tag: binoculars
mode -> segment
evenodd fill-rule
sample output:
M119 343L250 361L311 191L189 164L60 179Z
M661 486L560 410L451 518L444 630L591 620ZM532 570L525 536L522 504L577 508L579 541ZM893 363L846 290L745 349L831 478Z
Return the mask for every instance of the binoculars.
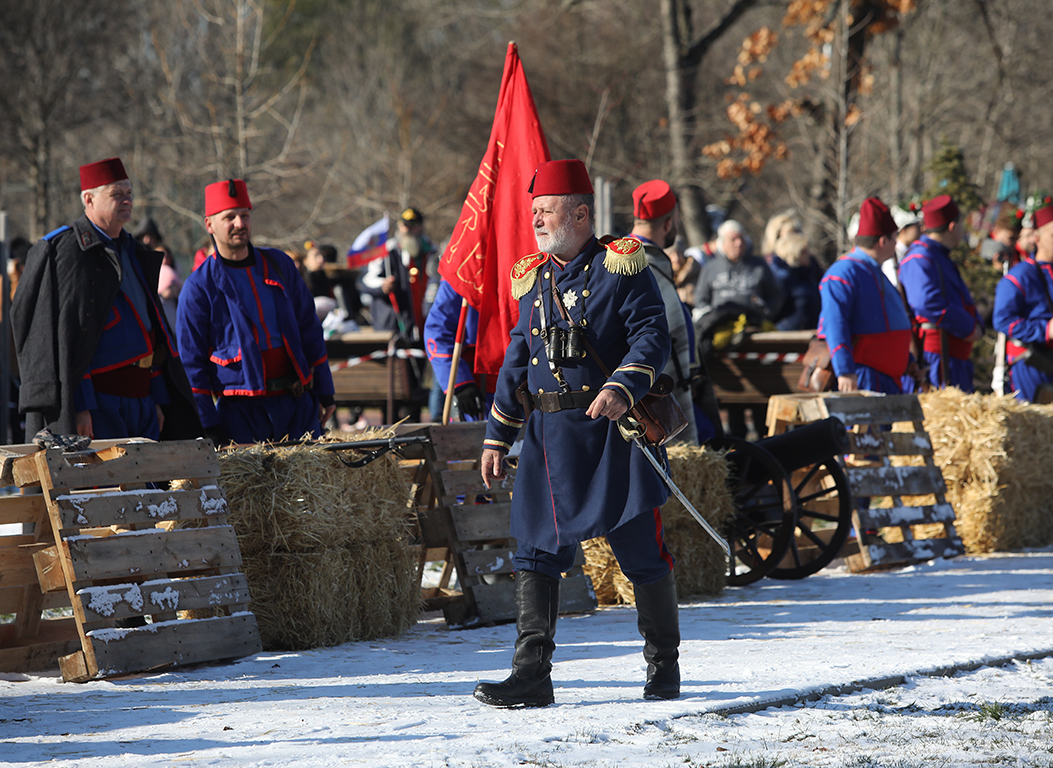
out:
M585 356L583 330L578 326L574 325L567 329L554 326L548 329L545 341L546 354L551 362L558 364L570 360L580 359Z

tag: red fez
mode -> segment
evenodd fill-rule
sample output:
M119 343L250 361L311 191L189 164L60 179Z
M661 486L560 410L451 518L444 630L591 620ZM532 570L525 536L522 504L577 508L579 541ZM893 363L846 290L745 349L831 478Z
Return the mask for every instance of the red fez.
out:
M634 216L638 219L646 221L657 219L671 212L677 203L676 197L671 188L665 181L656 179L641 184L632 192Z
M1035 210L1033 214L1033 223L1036 230L1053 221L1053 205L1044 200L1043 206Z
M929 230L938 229L957 221L960 216L960 210L949 194L943 194L931 199L922 206L924 229Z
M80 166L80 177L81 191L88 190L129 179L120 158L115 157Z
M552 195L590 194L594 193L585 165L579 159L548 161L540 164L536 170L528 191L533 197Z
M896 234L898 228L888 206L876 197L870 197L863 202L860 208L857 236L881 237Z
M217 213L234 208L252 208L245 182L239 179L230 179L208 185L205 190L205 216L211 216Z

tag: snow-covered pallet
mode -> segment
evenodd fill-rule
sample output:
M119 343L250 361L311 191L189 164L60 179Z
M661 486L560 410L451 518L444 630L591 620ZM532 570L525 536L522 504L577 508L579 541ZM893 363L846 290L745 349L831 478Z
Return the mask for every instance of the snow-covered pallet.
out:
M768 409L769 432L778 432L788 425L804 423L834 416L853 429L849 434L849 458L846 474L853 497L853 520L860 552L846 557L850 570L858 572L964 554L964 546L954 527L955 511L945 497L946 487L942 473L933 458L933 446L924 426L924 414L917 396L912 394L876 396L827 393L822 395L798 395L774 397ZM911 526L939 523L943 536L915 540ZM886 496L892 500L892 507L860 506L858 500ZM917 506L903 504L902 496L933 496L935 503ZM887 542L877 532L883 528L899 528L903 541ZM919 457L921 466L892 466L892 457ZM913 431L888 431L884 425L909 422Z
M505 481L488 491L482 483L478 463L486 422L464 422L430 427L429 462L437 506L420 522L425 548L448 550L447 561L456 571L461 594L452 594L442 605L447 624L460 627L513 620L516 616L512 560L517 545L510 533L510 510L514 468ZM594 609L598 604L591 583L583 570L584 556L579 546L575 565L560 584L560 612L580 612Z
M242 561L236 535L226 519L227 505L221 489L211 484L220 474L213 446L207 441L121 443L102 450L66 454L58 449L42 451L14 462L14 480L21 486L40 486L45 515L37 527L33 559L42 596L64 594L72 610L79 649L58 659L64 680L77 682L169 666L237 658L262 650L254 615L248 612L249 592L245 578L239 571ZM180 618L179 612L218 608L223 615L205 619ZM163 490L173 478L193 481L185 490ZM197 527L175 527L188 522Z

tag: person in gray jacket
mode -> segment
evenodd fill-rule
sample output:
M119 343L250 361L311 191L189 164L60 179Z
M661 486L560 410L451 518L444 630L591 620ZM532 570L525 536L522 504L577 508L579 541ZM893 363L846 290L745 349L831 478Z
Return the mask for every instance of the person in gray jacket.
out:
M633 192L634 226L630 236L643 244L648 264L655 276L665 307L672 347L669 360L662 372L670 376L675 383L674 396L687 418L688 426L676 437L676 442L698 444L698 438L690 383L693 334L689 328L690 316L678 294L671 261L664 250L675 243L679 222L677 197L666 181L656 179L641 184Z
M742 225L736 221L728 219L718 227L718 242L717 255L704 265L695 292L695 321L711 312L719 312L732 304L755 311L764 319L771 320L776 316L783 303L783 293L766 262L752 253Z

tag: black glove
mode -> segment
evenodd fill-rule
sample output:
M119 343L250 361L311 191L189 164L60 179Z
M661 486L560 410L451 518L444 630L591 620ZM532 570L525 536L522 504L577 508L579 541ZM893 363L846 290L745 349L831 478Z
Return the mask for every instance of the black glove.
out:
M219 448L228 445L233 442L232 438L224 427L220 425L204 428L205 437L211 440L216 448Z
M466 383L457 387L454 394L462 419L482 420L485 407L485 399L483 393L475 383Z

